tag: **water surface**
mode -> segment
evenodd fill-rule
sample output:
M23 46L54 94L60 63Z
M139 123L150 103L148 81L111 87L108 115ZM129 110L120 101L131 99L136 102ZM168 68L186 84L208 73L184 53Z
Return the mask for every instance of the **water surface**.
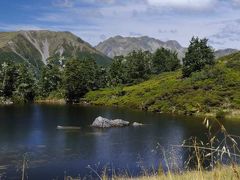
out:
M174 148L173 145L180 145L186 139L192 136L196 136L204 141L206 138L207 129L202 125L202 118L156 114L117 108L101 107L91 107L60 105L24 105L22 106L12 106L0 107L0 173L3 179L20 179L21 175L21 169L24 153L27 161L27 166L26 173L29 179L39 180L46 179L63 179L64 175L68 175L76 177L96 178L94 171L101 173L105 168L108 174L115 173L123 173L127 172L129 175L136 176L141 174L143 169L157 169L160 163L165 168L164 154L172 159L178 168L182 167L188 155L182 148ZM93 129L89 127L95 118L100 115L107 118L120 118L132 122L140 122L146 124L141 127L131 127L99 130L101 129ZM233 121L225 123L227 129L233 134L240 135L239 129L240 123ZM82 130L67 131L55 129L58 125L67 126L81 126Z

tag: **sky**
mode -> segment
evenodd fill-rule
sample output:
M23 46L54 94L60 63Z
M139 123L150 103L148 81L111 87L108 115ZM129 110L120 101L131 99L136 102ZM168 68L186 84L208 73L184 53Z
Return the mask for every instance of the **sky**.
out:
M209 44L216 49L231 48L235 48L240 49L240 0L0 0L0 31L37 30L45 29L57 31L70 31L80 37L94 46L110 37L118 35L125 36L147 36L156 38L164 41L169 40L177 40L183 46L188 46L190 40L192 36L196 36L209 39Z

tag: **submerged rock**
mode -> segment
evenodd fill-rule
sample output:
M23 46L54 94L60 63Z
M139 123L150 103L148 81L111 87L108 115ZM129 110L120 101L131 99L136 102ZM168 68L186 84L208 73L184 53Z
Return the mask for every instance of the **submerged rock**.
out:
M72 126L57 126L57 129L60 130L80 130L81 128L82 127Z
M100 128L105 128L118 127L122 127L127 126L130 124L128 123L130 122L119 119L109 120L111 119L104 118L100 116L98 117L94 120L94 121L91 126L93 127Z
M143 126L143 124L141 123L135 122L131 125L134 126Z

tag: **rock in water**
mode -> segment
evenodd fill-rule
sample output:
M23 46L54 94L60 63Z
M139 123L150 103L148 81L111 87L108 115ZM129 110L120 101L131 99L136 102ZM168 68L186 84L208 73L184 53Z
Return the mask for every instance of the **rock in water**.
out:
M98 127L101 128L99 127L103 128L107 128L111 127L110 120L107 119L100 116L101 117L97 117L94 121L91 126L94 127Z
M131 125L136 126L143 126L143 124L141 123L135 122Z
M94 120L94 121L91 126L93 127L100 128L105 128L118 127L122 127L127 126L130 124L128 123L130 122L119 119L111 120L100 116L98 117Z
M113 128L114 127L122 127L127 126L130 124L128 123L130 122L126 121L120 119L116 119L114 120L110 120L110 122Z
M80 130L81 128L82 127L72 126L57 126L57 129L60 130Z

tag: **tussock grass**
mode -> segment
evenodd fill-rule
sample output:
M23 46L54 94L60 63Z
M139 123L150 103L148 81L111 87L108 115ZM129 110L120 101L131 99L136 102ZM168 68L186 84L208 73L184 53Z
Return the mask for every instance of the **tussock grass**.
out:
M188 171L181 173L170 173L164 174L148 175L137 177L122 176L118 176L112 177L110 178L106 176L100 177L97 179L104 180L112 179L117 180L239 180L240 167L226 166L221 166L211 171ZM64 178L66 179L64 180L81 180L78 178L73 178L69 176Z
M117 177L112 179L121 180L238 180L239 178L238 174L240 173L240 168L238 167L234 168L230 166L222 166L220 167L215 169L211 171L192 171L186 172L179 174L169 173L165 175L164 174L160 175L148 176L144 176L135 178L127 177Z

